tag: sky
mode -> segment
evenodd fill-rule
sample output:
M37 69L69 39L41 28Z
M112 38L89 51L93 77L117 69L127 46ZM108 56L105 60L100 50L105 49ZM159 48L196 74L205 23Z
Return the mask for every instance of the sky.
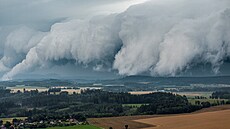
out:
M38 78L97 79L106 79L132 75L169 76L205 76L226 75L230 74L230 63L229 59L230 51L230 0L195 0L191 1L187 0L85 0L15 0L0 0L0 75L1 80Z

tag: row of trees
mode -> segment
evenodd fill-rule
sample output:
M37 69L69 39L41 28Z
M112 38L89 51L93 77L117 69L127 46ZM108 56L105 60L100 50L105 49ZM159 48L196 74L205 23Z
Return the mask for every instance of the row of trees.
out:
M211 97L217 99L230 99L230 91L215 91L217 92L213 92Z

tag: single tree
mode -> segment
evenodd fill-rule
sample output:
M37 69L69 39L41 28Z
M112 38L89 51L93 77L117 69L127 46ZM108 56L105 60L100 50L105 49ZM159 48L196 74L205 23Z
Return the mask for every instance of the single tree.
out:
M3 125L3 120L0 120L0 126Z
M5 126L7 129L10 129L8 128L12 125L11 124L9 121L6 121Z

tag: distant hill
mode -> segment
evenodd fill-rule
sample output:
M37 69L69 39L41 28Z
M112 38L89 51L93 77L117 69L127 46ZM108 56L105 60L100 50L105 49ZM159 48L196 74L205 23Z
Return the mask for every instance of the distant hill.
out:
M128 76L120 79L112 80L103 81L109 83L117 83L121 84L128 83L138 83L142 84L143 83L147 84L162 85L178 85L178 86L194 84L229 84L230 86L230 76L221 76L203 77L160 77L142 76Z
M83 80L79 79L71 80L51 79L41 80L18 80L12 81L0 82L0 86L11 86L20 85L39 86L64 86L83 85L87 85L89 86L95 84L95 83L103 85L110 85L119 86L123 85L128 86L139 86L143 85L160 86L168 85L179 86L189 86L192 84L207 84L205 85L212 84L223 84L230 85L230 76L222 76L202 77L161 77L141 76L129 76L118 79L108 80Z

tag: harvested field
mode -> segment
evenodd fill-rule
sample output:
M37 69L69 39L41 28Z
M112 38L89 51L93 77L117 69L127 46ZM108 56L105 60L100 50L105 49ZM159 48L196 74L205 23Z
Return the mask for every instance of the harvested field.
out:
M108 129L109 127L113 127L113 129L124 129L124 125L128 124L130 129L139 129L143 128L150 129L167 129L169 128L159 128L158 123L155 123L157 119L166 119L171 118L172 120L177 118L177 117L181 118L178 120L183 123L185 123L182 121L188 121L187 126L183 128L178 128L177 127L174 129L184 129L184 128L189 129L188 125L195 125L192 123L196 123L199 125L203 126L203 124L210 124L214 123L220 125L226 123L230 123L230 105L223 105L221 106L217 106L204 109L195 112L190 114L186 114L168 115L157 115L137 116L126 116L120 117L100 118L93 118L89 119L90 124L91 124ZM213 129L211 128L199 128L202 129ZM229 128L222 128L225 129L230 129L230 127L225 126ZM166 123L162 123L166 125L167 125L167 120ZM217 129L223 129L221 128L214 128ZM177 121L173 121L172 124L175 122ZM173 129L173 128L170 127L169 129ZM224 119L223 120L223 121L220 120ZM205 123L200 123L203 122ZM217 126L212 126L215 127Z
M153 93L158 91L131 91L133 92L129 92L130 94L139 95L148 94Z
M0 118L1 121L2 119L4 124L7 122L5 121L11 122L13 122L11 121L15 118ZM25 120L27 117L14 117L17 119Z
M93 125L107 129L110 127L113 127L113 129L124 129L125 124L126 125L129 125L129 129L137 129L149 127L153 127L152 126L151 124L146 124L133 121L139 119L152 118L156 116L149 115L147 116L129 116L117 117L101 118L94 118L88 119L89 123Z
M44 87L29 86L28 86L17 86L13 87L8 87L5 89L10 89L11 91L11 93L15 93L19 91L23 92L24 89L28 91L34 90L38 90L39 92L48 91L48 88Z
M178 115L162 117L154 118L150 118L146 119L134 120L137 122L154 125L156 127L152 127L142 128L145 129L230 129L230 110L221 110L223 111L204 112L203 113L189 114Z

